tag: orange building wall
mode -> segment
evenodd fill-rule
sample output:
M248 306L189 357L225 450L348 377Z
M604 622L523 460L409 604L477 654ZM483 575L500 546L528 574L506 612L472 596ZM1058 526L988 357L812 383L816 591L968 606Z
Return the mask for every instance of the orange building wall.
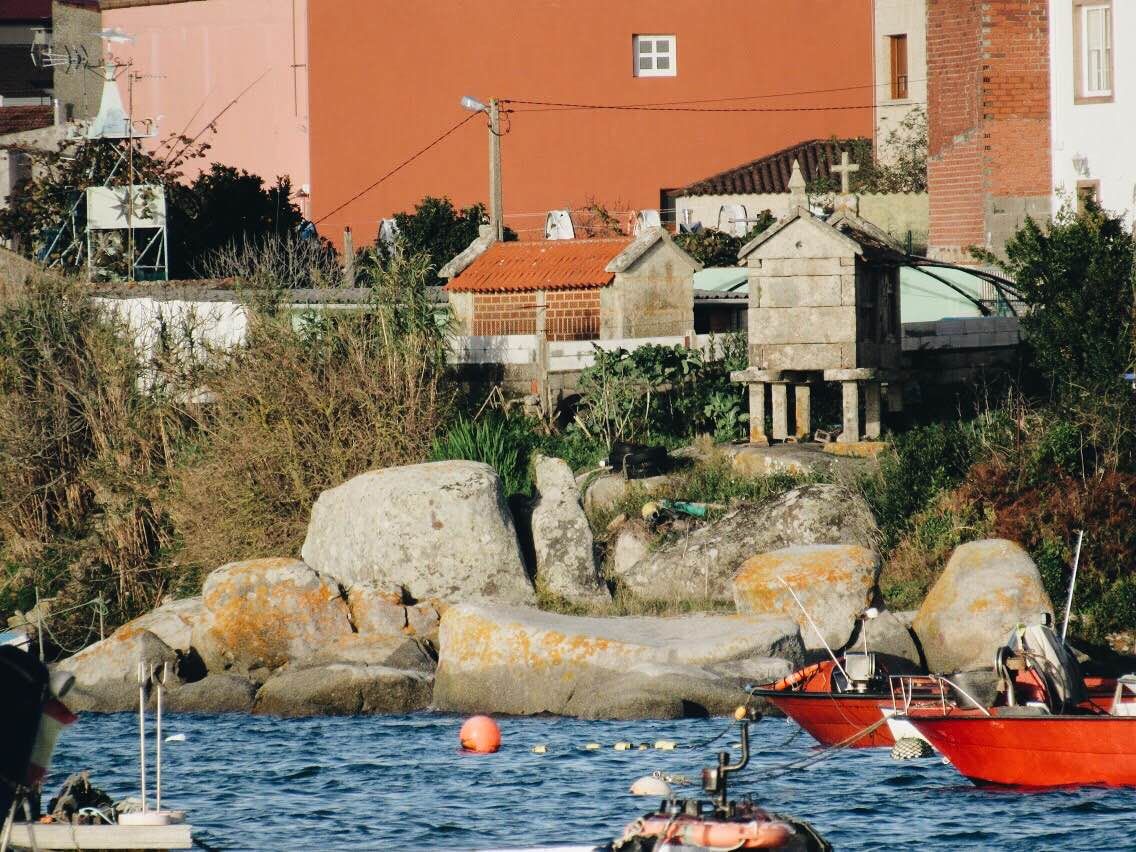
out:
M505 222L526 237L539 237L545 210L580 206L592 197L618 210L659 207L659 190L679 186L805 139L873 135L872 0L619 0L309 0L312 212L323 234L336 237L350 224L360 242L373 238L380 218L411 207L423 195L448 195L459 205L487 200L487 130L480 116L375 190L337 212L332 211L466 115L457 104L462 95L574 103L630 104L717 99L703 108L844 106L853 109L766 113L543 110L517 105L502 140ZM632 37L636 34L676 34L677 77L637 78L632 73ZM778 96L736 101L726 99L754 95ZM808 95L786 93L845 89Z

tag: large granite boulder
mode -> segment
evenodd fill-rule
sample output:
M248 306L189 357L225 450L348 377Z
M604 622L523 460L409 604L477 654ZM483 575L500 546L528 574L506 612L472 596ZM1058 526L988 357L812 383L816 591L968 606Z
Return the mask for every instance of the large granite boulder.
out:
M223 672L209 675L198 681L177 685L163 696L163 710L173 713L195 713L206 714L229 713L246 713L252 710L257 692L257 685L247 677Z
M825 643L832 649L843 647L853 634L859 616L873 601L881 562L875 552L859 545L821 545L788 547L751 557L740 566L733 579L734 599L738 612L789 616L799 624L806 648L821 649ZM819 636L802 609L793 599L790 586L820 632Z
M606 568L608 575L614 578L621 578L632 570L634 566L650 555L653 538L645 523L637 519L624 522L611 536L608 541Z
M191 647L193 626L202 618L203 604L201 596L167 601L155 609L131 621L126 626L150 631L173 649L186 651Z
M287 668L273 675L259 690L254 709L255 713L281 716L346 715L404 713L426 708L430 702L433 678L429 673L361 663L333 663L319 666Z
M387 591L364 582L347 589L347 601L352 624L361 637L413 636L436 644L440 617L437 604L429 602L410 605L404 604L399 593Z
M851 650L861 650L864 642L863 632L866 630L868 650L884 657L889 671L894 674L926 671L926 663L916 642L905 613L896 613L886 610L880 610L876 618L861 622L860 629L854 635L850 643Z
M310 657L320 648L352 634L347 605L337 584L297 559L270 558L231 563L211 572L203 587L203 612L193 631L193 644L211 673L229 671L261 680L270 672L292 661Z
M765 503L736 507L717 520L657 549L617 577L626 589L642 599L733 601L733 576L745 560L755 555L796 545L829 544L857 545L876 551L879 533L870 509L862 498L845 488L834 485L807 485L789 491Z
M171 672L169 682L172 687L177 680L176 671L178 658L174 649L148 630L138 628L131 623L120 628L107 638L88 647L57 664L56 668L73 673L76 682L66 698L68 707L76 711L119 712L137 708L139 699L139 665L143 666L146 674L160 672L164 664L168 664Z
M610 593L597 570L592 532L580 501L580 495L571 470L566 462L558 458L537 455L534 460L534 477L537 497L530 516L537 586L545 591L574 603L601 604L611 601Z
M1044 587L1039 571L1025 550L1015 543L1006 540L995 539L966 543L956 549L915 616L912 626L921 643L929 669L934 672L966 671L991 668L995 650L1005 642L1012 629L1020 623L1036 623L1041 612L1053 613L1053 605Z
M489 465L468 461L443 461L367 472L321 494L313 507L302 556L310 566L348 586L369 582L383 589L402 590L414 600L435 598L450 602L483 598L515 603L533 603L536 597L525 569L513 521L504 498L499 477Z
M583 495L583 504L586 510L592 512L606 511L612 509L634 492L653 493L665 488L674 478L666 474L629 480L622 473L607 473L596 477L586 484Z
M439 666L436 675L434 706L453 712L546 713L612 718L663 717L725 712L745 699L734 672L719 675L711 669L722 663L776 657L797 665L804 652L797 624L789 618L700 614L670 618L646 617L590 618L554 614L529 608L468 604L449 607L441 621Z

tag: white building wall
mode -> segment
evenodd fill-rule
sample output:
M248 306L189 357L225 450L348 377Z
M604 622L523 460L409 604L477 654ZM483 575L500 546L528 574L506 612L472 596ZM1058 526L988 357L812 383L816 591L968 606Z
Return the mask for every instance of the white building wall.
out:
M926 0L874 0L874 58L876 91L876 150L882 152L889 133L897 127L912 109L926 105L927 95L926 22ZM890 36L907 34L908 64L908 98L894 101L891 96Z
M1105 103L1075 104L1075 54L1072 0L1050 0L1050 34L1052 166L1055 212L1065 201L1075 205L1075 193L1078 180L1099 180L1101 205L1107 210L1126 213L1129 225L1136 225L1133 211L1136 206L1136 0L1113 0L1113 54L1114 60L1113 101ZM1084 162L1079 173L1074 161Z

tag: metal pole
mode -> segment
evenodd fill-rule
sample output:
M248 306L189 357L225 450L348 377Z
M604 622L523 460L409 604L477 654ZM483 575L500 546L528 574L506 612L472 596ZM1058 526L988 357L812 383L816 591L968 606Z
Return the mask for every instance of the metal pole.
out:
M126 214L128 235L128 250L127 254L129 267L128 280L133 282L135 278L134 240L132 219L134 198L133 139L133 92L134 78L131 61L127 66L128 74L128 182L127 195L128 201Z
M145 691L146 677L145 673L146 667L144 663L140 661L138 665L139 695L139 720L140 742L140 775L141 783L140 787L142 811L146 813L146 759L145 736Z
M157 812L161 812L161 773L162 763L161 756L162 736L161 731L163 690L165 679L168 673L168 663L163 663L161 671L156 686L156 758L155 808Z
M786 587L812 627L837 668L844 676L847 682L851 684L851 679L826 641L823 635L807 610L803 605L792 586L782 577L777 578Z
M1061 642L1065 642L1070 618L1076 580L1078 571L1079 561L1083 537L1083 530L1079 530L1075 550L1075 554L1072 571L1065 608L1064 617L1061 633Z
M493 228L495 239L499 241L503 241L503 210L501 172L501 158L500 141L501 137L500 122L500 104L498 99L494 98L490 100L489 113L490 122L489 129L489 162L490 222Z

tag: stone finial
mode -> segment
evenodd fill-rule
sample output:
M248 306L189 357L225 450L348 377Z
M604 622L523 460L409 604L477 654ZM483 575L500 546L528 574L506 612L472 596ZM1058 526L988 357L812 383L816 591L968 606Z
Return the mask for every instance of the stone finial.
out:
M790 179L788 185L790 196L790 211L798 207L807 207L806 182L804 178L798 161L794 160Z

